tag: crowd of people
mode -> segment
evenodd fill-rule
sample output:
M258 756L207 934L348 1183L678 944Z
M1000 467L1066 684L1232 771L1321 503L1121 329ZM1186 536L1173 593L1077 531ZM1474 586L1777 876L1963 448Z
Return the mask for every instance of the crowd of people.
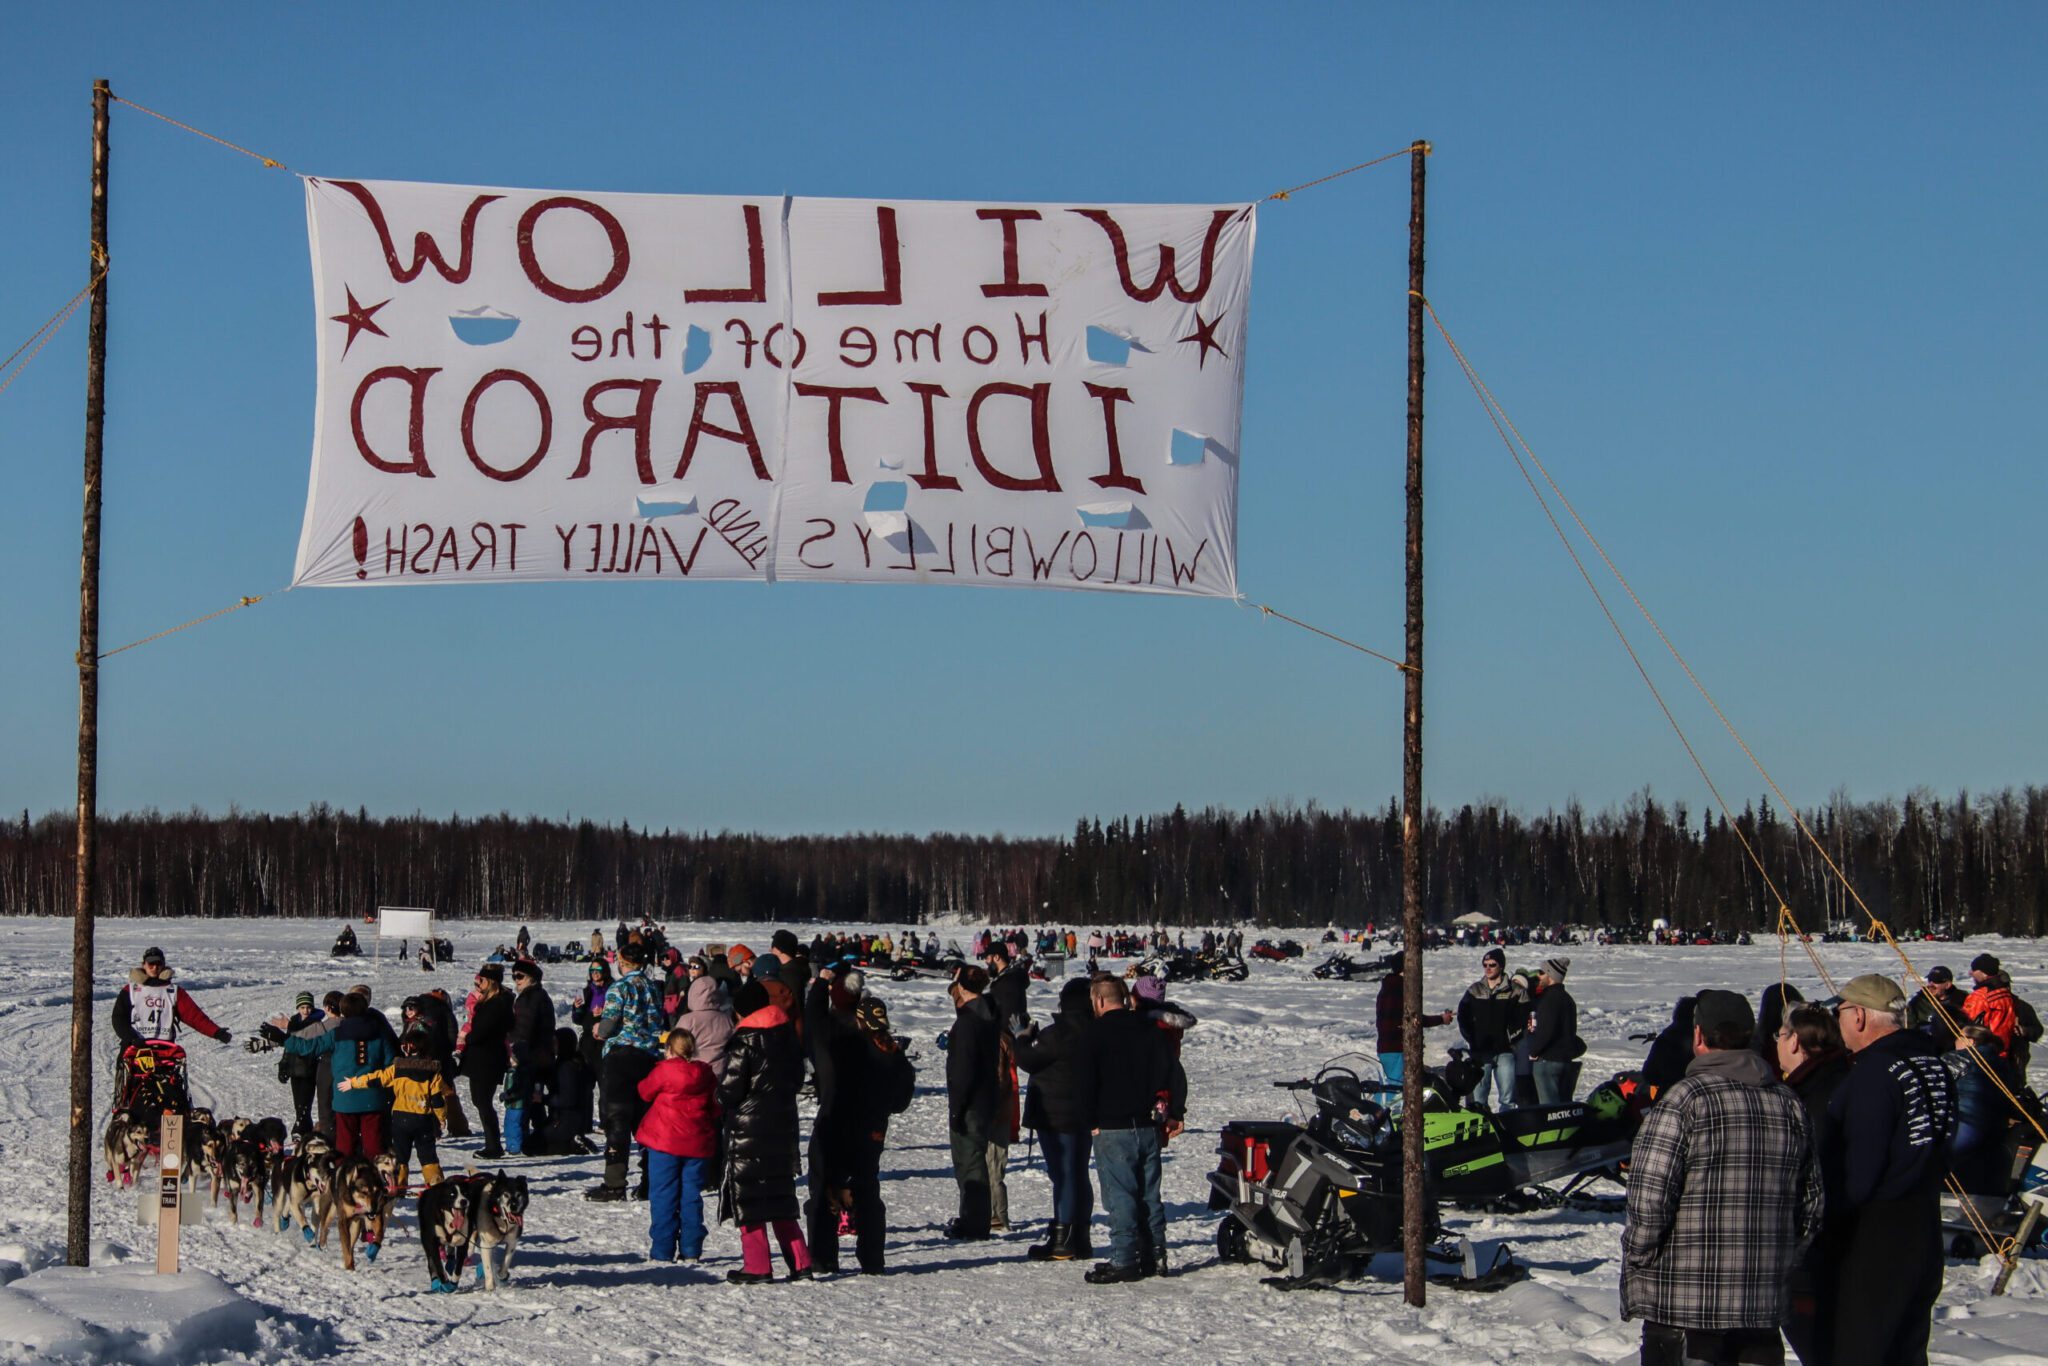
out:
M807 946L785 928L759 956L743 945L710 944L688 958L650 924L605 942L595 931L561 1028L543 964L525 956L527 936L482 962L460 1003L437 989L404 999L395 1026L364 983L323 998L299 992L292 1011L265 1021L251 1050L275 1049L292 1098L294 1136L322 1133L342 1155L392 1155L431 1184L442 1176L437 1140L473 1134L459 1084L466 1078L483 1159L603 1152L602 1178L585 1195L596 1203L646 1201L652 1259L693 1262L704 1254L707 1197L738 1231L742 1263L727 1278L742 1285L772 1280L776 1247L792 1280L839 1271L841 1239L850 1236L859 1273L885 1271L889 1219L880 1176L891 1120L912 1103L917 1072L881 998L867 987L865 964L917 960L938 949L916 937L819 935ZM1169 1274L1159 1163L1162 1147L1181 1132L1187 1093L1178 1044L1195 1017L1166 1001L1158 978L1099 974L1066 980L1051 1019L1032 1019L1026 958L1005 934L974 938L977 961L953 963L949 987L955 1017L943 1036L949 1137L958 1197L945 1237L978 1242L1011 1227L1004 1173L1022 1127L1036 1131L1055 1193L1054 1218L1028 1258L1061 1262L1094 1256L1089 1233L1098 1182L1112 1233L1107 1258L1085 1275L1096 1284ZM798 1096L809 1085L817 1101L808 1137L802 1131Z
M484 962L460 1005L438 990L405 999L395 1027L364 983L316 1002L309 992L260 1030L290 1088L296 1133L323 1132L342 1154L391 1152L432 1183L441 1175L436 1140L470 1132L456 1083L464 1077L484 1135L479 1155L597 1153L605 1158L593 1202L647 1201L650 1257L685 1262L704 1255L706 1197L739 1232L741 1285L772 1280L776 1247L792 1280L840 1271L841 1238L851 1235L858 1272L885 1271L889 1229L881 1172L891 1122L914 1097L917 1073L864 966L927 951L880 936L774 934L766 952L712 943L687 958L651 926L604 945L598 932L563 1028L536 961ZM1912 997L1884 975L1857 976L1827 1002L1807 1002L1790 983L1769 983L1756 1000L1717 988L1682 997L1636 1073L1645 1107L1630 1159L1622 1276L1623 1314L1642 1321L1645 1363L1778 1362L1787 1340L1803 1362L1924 1362L1945 1260L1940 1188L2001 1199L2010 1181L2013 1105L2032 1102L2026 1072L2042 1023L1993 954L1972 960L1967 991L1940 965ZM941 1039L956 1208L946 1238L983 1241L1011 1226L1004 1171L1023 1130L1034 1130L1053 1192L1052 1217L1030 1260L1093 1258L1090 1230L1099 1189L1111 1245L1085 1279L1107 1285L1170 1272L1159 1163L1187 1113L1180 1039L1195 1023L1142 968L1066 978L1046 1019L1033 1018L1027 953L1013 932L974 935L975 960L950 965L951 1025ZM1472 1062L1469 1104L1493 1108L1570 1103L1584 1051L1566 956L1509 972L1505 950L1490 946L1455 1007L1422 1017L1424 1027L1456 1027ZM115 1026L125 1042L173 1037L180 1023L227 1041L151 949L115 1003ZM1396 959L1377 999L1382 1063L1397 1078L1406 984ZM797 1104L807 1083L818 1101L807 1138Z
M1787 982L1766 985L1755 1007L1738 993L1710 988L1681 998L1636 1075L1646 1107L1629 1162L1622 1292L1624 1315L1642 1321L1644 1366L1781 1362L1787 1341L1803 1363L1924 1363L1947 1251L1939 1195L1947 1183L1988 1210L2002 1205L2013 1174L2007 1135L2022 1113L2043 1119L2026 1079L2031 1047L2043 1038L2040 1019L1993 954L1979 954L1970 965L1971 990L1962 990L1948 967L1934 966L1911 998L1891 977L1855 977L1828 1003L1809 1002ZM1424 1028L1456 1023L1476 1068L1468 1102L1491 1108L1569 1103L1575 1091L1581 1040L1563 956L1512 974L1496 945L1454 1009L1422 1016ZM1398 1079L1405 980L1397 967L1383 982L1377 1010L1383 1067Z

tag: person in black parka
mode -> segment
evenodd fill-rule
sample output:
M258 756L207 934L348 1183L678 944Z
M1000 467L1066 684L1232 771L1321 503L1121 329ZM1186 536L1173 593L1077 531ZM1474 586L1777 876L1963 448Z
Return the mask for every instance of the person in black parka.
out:
M1675 1003L1670 1024L1655 1038L1640 1070L1641 1081L1659 1094L1669 1089L1683 1078L1694 1057L1692 1038L1694 1030L1695 995L1684 995Z
M737 1022L717 1096L725 1127L725 1169L719 1216L740 1225L743 1268L727 1273L729 1282L752 1285L773 1279L767 1232L772 1224L794 1280L811 1278L811 1259L798 1219L796 1180L800 1162L800 1130L797 1096L803 1077L802 1046L788 1013L771 1002L762 984L750 981L735 995Z
M808 1244L816 1269L831 1273L839 1268L837 1219L842 1208L853 1216L857 1259L863 1273L878 1274L883 1270L888 1220L880 1186L880 1163L892 1114L907 1107L915 1077L888 1029L887 1014L880 1001L860 994L828 967L812 982L806 1001L806 1041L812 1056L819 1105L810 1148L810 1194L806 1205Z
M946 1238L976 1242L991 1237L992 1195L988 1157L992 1137L997 1131L1001 1093L1000 1025L994 1007L985 995L989 977L984 969L969 964L957 970L949 993L957 1012L947 1039L947 1081L950 1149L959 1194L957 1215L945 1227Z
M472 1102L476 1106L486 1139L476 1156L488 1162L504 1157L499 1115L495 1107L496 1096L510 1061L510 1039L513 1023L513 1000L503 989L503 964L486 963L479 969L476 980L479 992L471 1013L468 1033L457 1069L470 1081Z
M1062 986L1053 1022L1014 1040L1016 1063L1032 1076L1022 1117L1026 1126L1037 1131L1053 1190L1053 1216L1045 1242L1031 1246L1026 1255L1033 1260L1073 1260L1093 1255L1089 1229L1095 1198L1089 1173L1092 1144L1087 1104L1076 1088L1079 1060L1094 1020L1088 978L1072 978Z

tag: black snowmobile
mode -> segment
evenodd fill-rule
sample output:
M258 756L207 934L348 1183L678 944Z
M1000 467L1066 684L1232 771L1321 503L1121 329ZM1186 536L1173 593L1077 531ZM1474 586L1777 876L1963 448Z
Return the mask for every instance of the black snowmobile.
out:
M1364 962L1355 961L1348 953L1337 952L1313 969L1312 976L1324 980L1350 981L1354 979L1376 981L1391 972L1399 960L1399 955L1387 955L1377 959Z
M1226 1263L1260 1261L1284 1271L1270 1282L1286 1289L1326 1287L1356 1274L1371 1256L1402 1248L1402 1124L1382 1103L1400 1089L1378 1076L1376 1063L1361 1058L1364 1075L1339 1058L1325 1064L1314 1079L1273 1084L1311 1097L1316 1111L1303 1122L1239 1119L1225 1124L1219 1143L1220 1163L1211 1176L1211 1210L1227 1211L1215 1234L1219 1259ZM1619 1180L1636 1128L1636 1114L1620 1081L1601 1086L1585 1102L1493 1112L1468 1106L1435 1070L1424 1072L1425 1182L1432 1198L1426 1229L1432 1242L1443 1238L1437 1211L1445 1201L1491 1201L1523 1191L1540 1192L1533 1203L1556 1204L1596 1178Z
M355 956L360 954L360 947L353 928L345 925L331 947L330 956L335 957Z

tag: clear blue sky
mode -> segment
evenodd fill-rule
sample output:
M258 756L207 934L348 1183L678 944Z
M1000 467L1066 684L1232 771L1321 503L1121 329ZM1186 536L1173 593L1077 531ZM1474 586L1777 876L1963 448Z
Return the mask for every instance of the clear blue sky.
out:
M2048 780L2043 316L2048 316L2048 13L2038 7L1498 5L169 6L17 7L0 58L7 211L0 218L0 352L10 348L85 279L90 80L316 174L608 190L1085 201L1224 201L1258 196L1426 136L1438 147L1430 167L1430 295L1512 413L1799 801ZM299 592L112 660L103 674L102 806L514 810L696 828L1063 831L1077 815L1289 800L1378 807L1399 787L1400 687L1395 671L1223 602L912 587L579 585ZM313 429L313 325L301 191L293 178L116 108L103 639L120 643L289 580ZM1259 230L1243 445L1239 577L1250 597L1399 653L1406 186L1399 163L1267 207ZM1645 786L1699 806L1704 793L1442 348L1432 340L1429 431L1429 798L1604 805ZM0 810L71 803L83 317L0 400ZM1686 709L1726 790L1761 789L1695 704Z

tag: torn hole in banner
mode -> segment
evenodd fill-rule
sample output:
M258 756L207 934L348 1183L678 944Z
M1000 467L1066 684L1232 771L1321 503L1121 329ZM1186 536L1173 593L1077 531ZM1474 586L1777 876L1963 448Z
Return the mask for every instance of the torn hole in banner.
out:
M682 368L685 374L694 373L709 361L711 350L711 337L709 332L701 326L693 324L688 327L682 357Z
M1141 509L1128 500L1090 503L1077 506L1076 512L1084 527L1126 530L1143 530L1151 528L1151 524Z
M937 555L937 546L924 529L904 514L879 514L887 516L901 516L903 520L899 528L886 533L877 533L888 548L898 554L925 555ZM876 514L869 514L869 521L873 521Z
M448 316L448 322L457 339L470 346L491 346L510 339L520 327L521 318L487 304L473 309L458 311Z
M1209 452L1210 440L1205 434L1174 428L1171 433L1167 461L1172 466L1196 466L1202 464Z
M869 485L863 503L863 511L868 513L901 512L907 508L907 482L899 479L889 480L877 480Z
M1086 329L1085 346L1088 359L1093 363L1117 366L1128 365L1132 351L1149 355L1149 351L1134 335L1120 329L1089 325Z
M635 516L644 519L693 514L698 511L696 495L688 489L674 486L659 486L635 497Z

